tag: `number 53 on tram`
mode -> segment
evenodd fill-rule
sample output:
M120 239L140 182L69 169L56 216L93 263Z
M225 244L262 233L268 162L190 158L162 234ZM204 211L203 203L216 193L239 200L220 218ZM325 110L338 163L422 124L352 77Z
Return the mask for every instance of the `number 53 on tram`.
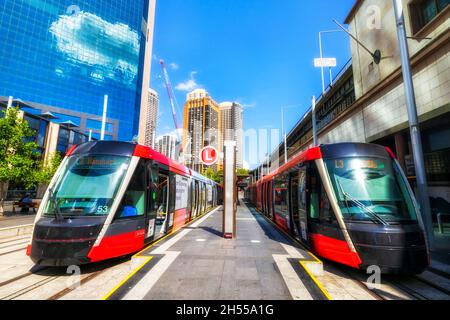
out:
M71 149L63 161L51 182L36 216L32 239L27 248L27 253L35 263L48 266L59 266L78 265L127 255L141 250L144 246L181 227L193 219L209 211L221 201L221 187L212 181L156 152L149 148L133 143L99 141L86 143Z
M316 254L327 259L356 268L363 269L373 265L377 266L385 273L420 273L429 265L429 257L419 210L408 182L392 152L387 148L376 145L357 143L342 143L338 144L323 145L308 150L298 155L276 171L266 176L251 187L248 196L265 215L286 231L299 239Z

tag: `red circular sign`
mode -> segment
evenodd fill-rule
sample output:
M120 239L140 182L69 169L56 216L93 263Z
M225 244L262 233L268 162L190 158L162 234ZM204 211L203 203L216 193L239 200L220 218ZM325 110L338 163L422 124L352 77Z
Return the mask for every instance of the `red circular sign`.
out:
M202 149L200 153L200 159L202 163L203 164L209 166L214 165L216 162L217 164L218 158L219 156L217 151L214 147L210 146L207 146Z

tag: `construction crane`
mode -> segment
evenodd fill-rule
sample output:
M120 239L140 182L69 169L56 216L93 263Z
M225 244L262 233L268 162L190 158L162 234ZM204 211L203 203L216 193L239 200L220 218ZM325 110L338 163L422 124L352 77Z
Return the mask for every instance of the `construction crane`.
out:
M180 128L177 117L177 113L176 102L174 94L169 77L166 66L164 60L161 59L160 62L163 71L165 83L166 88L170 102L172 110L173 119L179 141L181 141L181 139L179 131Z

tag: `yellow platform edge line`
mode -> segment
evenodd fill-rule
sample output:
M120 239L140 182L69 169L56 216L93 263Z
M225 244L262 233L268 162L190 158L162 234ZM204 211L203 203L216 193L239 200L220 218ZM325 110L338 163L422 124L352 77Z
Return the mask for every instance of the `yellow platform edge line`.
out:
M306 261L299 261L300 264L317 286L325 296L328 300L332 300L332 299L325 287L320 283L317 279L310 271L306 265L305 266ZM319 263L317 262L311 262L314 263Z
M150 257L135 257L137 258L144 259L146 260L142 263L134 270L129 274L117 285L109 292L102 298L102 300L106 300L111 296L125 283L148 263L153 257L149 256Z

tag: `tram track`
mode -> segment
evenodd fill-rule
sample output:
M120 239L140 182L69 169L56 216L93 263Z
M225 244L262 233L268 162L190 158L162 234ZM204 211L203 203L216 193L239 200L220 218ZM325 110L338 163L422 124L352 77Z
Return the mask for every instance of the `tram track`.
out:
M47 267L37 267L27 272L7 280L0 283L0 291L8 286L12 287L16 286L18 290L14 290L1 294L0 300L26 299L31 298L30 293L39 289L44 291L48 291L48 296L44 296L36 297L36 299L57 300L63 297L101 275L113 266L124 262L127 258L122 258L103 262L99 264L83 266L82 274L80 276L79 283L68 284L67 282L71 276L67 273L65 268ZM32 280L28 278L35 276L38 278ZM41 274L43 273L50 273L49 275ZM40 295L37 291L35 295ZM51 291L54 287L54 292Z
M369 288L368 284L363 274L358 270L350 270L347 267L333 264L337 269L349 279L355 282L360 287L366 291L377 300L437 300L441 299L450 300L450 290L428 279L428 278L433 276L431 271L425 275L398 276L392 275L382 275L381 284L375 286L373 289ZM434 275L439 276L439 274L435 274Z

